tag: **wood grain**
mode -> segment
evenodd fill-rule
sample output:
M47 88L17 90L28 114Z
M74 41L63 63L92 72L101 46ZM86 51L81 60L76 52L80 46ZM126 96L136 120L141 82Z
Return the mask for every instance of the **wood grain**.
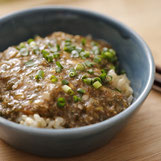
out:
M25 153L17 150L9 146L1 140L0 143L0 161L83 161L81 160L90 161L161 161L161 93L157 93L156 91L152 91L142 106L139 112L135 114L126 126L110 143L103 147L93 152L83 155L77 157L60 159L48 158L42 158ZM156 64L161 64L161 53L160 55L161 47L160 43L161 41L161 10L160 8L161 4L161 0L98 0L43 0L29 0L25 1L21 0L0 0L0 16L3 16L9 13L22 9L45 5L61 5L84 8L84 9L93 10L115 18L121 21L132 28L141 35L148 44L152 51Z

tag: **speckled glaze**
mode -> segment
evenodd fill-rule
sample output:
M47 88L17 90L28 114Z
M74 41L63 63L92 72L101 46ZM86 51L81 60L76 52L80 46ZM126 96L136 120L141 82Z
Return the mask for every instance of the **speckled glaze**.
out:
M134 100L132 104L129 108L117 115L105 121L96 124L78 128L64 129L46 129L32 128L17 124L0 117L0 138L14 147L34 154L51 157L63 157L72 156L85 153L95 149L105 144L122 128L134 112L137 111L147 96L152 86L154 78L154 62L150 50L142 39L133 31L119 22L108 17L99 14L78 9L59 7L43 7L39 8L36 8L19 12L0 18L0 51L2 51L11 45L15 45L32 37L35 35L45 36L55 31L62 31L73 34L86 35L90 34L96 39L103 39L110 43L117 52L121 67L128 73L128 77L131 81L131 85L134 91Z

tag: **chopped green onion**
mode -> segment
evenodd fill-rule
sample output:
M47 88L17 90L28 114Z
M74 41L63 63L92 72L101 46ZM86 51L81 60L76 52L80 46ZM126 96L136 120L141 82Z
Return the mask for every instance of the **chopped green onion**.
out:
M58 81L58 78L56 76L52 75L50 79L52 83L54 83Z
M90 74L93 74L94 73L93 69L90 69L86 71Z
M63 85L62 88L65 93L72 95L74 94L74 91L71 89L72 88L67 85Z
M49 52L45 50L43 50L41 51L44 58L46 58L49 54Z
M56 44L57 51L60 51L60 45L58 44Z
M66 39L65 42L67 44L71 44L71 39Z
M66 103L65 99L63 97L59 97L57 100L57 106L60 107L64 107Z
M38 48L34 48L36 49L33 49L33 53L37 55L41 54L40 53L40 50Z
M69 73L69 76L72 77L76 76L76 73L72 71L72 72Z
M75 95L73 97L74 102L82 101L81 100L81 98Z
M102 52L104 52L108 51L108 48L106 47L105 46L102 50Z
M78 88L77 91L78 93L83 94L85 93L85 90L81 88Z
M64 47L64 51L68 52L72 52L75 48L75 47L71 45L72 46L66 46Z
M60 53L56 52L54 52L53 57L54 58L56 59L60 57Z
M26 47L25 43L21 42L18 46L17 49L19 50Z
M99 81L101 84L101 79L98 77L93 78L93 82L92 80L93 83L97 81Z
M55 68L56 73L61 73L62 71L62 69L58 67Z
M111 53L114 55L116 55L116 53L114 49L110 48L109 51Z
M103 68L101 71L101 75L99 77L102 79L100 80L105 80L106 78L107 73Z
M82 80L84 81L83 82L87 84L87 85L91 85L92 81L92 79L90 78L86 78Z
M62 84L64 85L68 85L69 83L69 81L67 80L62 80Z
M107 59L108 61L113 62L117 60L116 53L113 49L109 49L109 50L104 52L104 50L101 55L102 57Z
M68 52L72 52L75 48L76 47L71 44L71 40L69 39L65 40L65 42L64 51Z
M102 79L100 80L105 80L106 78L106 73L101 73L101 75L99 77Z
M75 69L78 71L83 71L85 68L83 64L80 63L76 65Z
M30 39L27 40L28 44L30 44L33 40L34 42L34 40L30 38Z
M86 39L84 37L81 41L81 43L84 47L86 43Z
M20 50L20 54L23 56L28 56L29 54L29 52L27 48L21 48Z
M87 67L91 67L94 66L94 63L88 60L87 59L84 63Z
M76 69L71 69L69 73L69 76L72 77L76 76L77 74L75 70Z
M75 58L79 57L79 54L77 50L73 50L71 53L71 57L75 57Z
M44 58L49 62L53 62L53 57L49 55L49 52L45 50L42 50L42 52L43 58Z
M49 56L45 59L49 62L53 62L53 57L51 56Z
M39 72L38 70L37 76L36 74L35 78L37 81L44 78L44 72L45 71L41 70Z
M93 83L93 87L97 89L101 87L103 85L98 81L97 81Z
M57 67L56 68L56 72L59 73L62 71L63 67L58 60L56 63Z
M26 62L25 65L29 67L35 65L34 63L36 63L32 60L30 60Z
M100 55L96 55L94 58L94 62L99 63L101 63L102 59L101 59Z
M91 54L87 51L82 51L80 54L81 57L84 58L84 59L89 57L90 55Z
M62 71L63 67L58 60L56 63L57 67L61 69Z
M111 52L107 51L102 53L102 57L105 58L110 59L114 57L112 56L114 56Z
M101 69L101 73L107 73L107 70L105 69Z
M75 49L79 54L82 50L83 51L84 50L80 47L76 46Z
M31 41L33 42L29 42L31 43L29 44L31 48L35 48L36 46L36 42L35 41Z
M83 80L84 79L88 77L87 75L83 75L81 79Z
M94 54L97 55L100 53L100 50L98 46L93 46L92 49Z
M51 48L53 47L53 43L49 42L47 45Z

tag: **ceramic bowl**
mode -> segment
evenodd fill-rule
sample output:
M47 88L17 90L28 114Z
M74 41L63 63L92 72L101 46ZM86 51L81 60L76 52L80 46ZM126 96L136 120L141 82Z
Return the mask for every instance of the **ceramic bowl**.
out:
M110 43L117 53L120 63L120 67L124 69L127 73L128 77L131 81L131 85L134 91L134 100L130 107L113 117L102 122L87 126L77 128L65 129L47 129L33 128L21 125L15 123L0 117L0 138L10 145L18 149L38 155L50 157L64 157L82 154L93 150L105 144L114 136L119 132L122 127L126 124L129 119L145 100L152 86L154 78L154 62L150 51L148 47L141 37L131 29L119 22L107 16L105 16L92 12L79 9L60 7L43 7L39 8L35 8L14 13L0 18L0 52L12 45L15 45L36 35L45 36L55 31L62 31L73 34L86 35L92 35L94 39L102 39Z

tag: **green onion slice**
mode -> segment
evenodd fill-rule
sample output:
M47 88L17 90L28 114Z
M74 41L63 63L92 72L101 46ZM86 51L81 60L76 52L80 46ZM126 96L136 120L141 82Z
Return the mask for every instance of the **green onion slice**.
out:
M48 51L44 50L42 50L42 54L45 59L49 62L53 62L53 57L49 55L50 53Z
M61 97L60 96L57 100L57 106L60 107L64 107L66 103L65 98Z
M53 57L54 58L56 59L60 57L60 53L56 52L54 52Z
M106 51L102 51L101 55L102 57L103 58L104 58L111 62L115 62L117 59L115 50L111 49L110 49Z
M89 58L90 54L90 52L86 51L82 51L80 54L80 55L83 59L88 58Z
M29 67L36 65L34 64L36 63L32 60L30 60L26 62L25 65Z
M103 82L106 78L107 73L106 70L102 69L101 72L100 76L98 77L100 77Z
M27 48L21 48L20 50L20 54L23 56L28 56L29 54L29 52Z
M63 67L58 60L56 63L57 67L56 68L56 72L59 73L62 71Z
M65 93L72 95L74 94L74 91L71 89L72 88L67 85L63 85L62 88Z
M73 98L74 102L82 101L80 100L82 99L78 96L74 95Z
M85 90L81 88L78 88L77 91L78 93L83 94L85 93Z
M59 61L57 61L56 64L59 68L63 69L63 66L61 65Z
M19 50L26 47L26 44L22 42L17 46L18 51Z
M72 68L69 73L69 77L75 77L77 74L76 70Z
M64 85L68 85L69 83L69 81L67 80L62 80L62 84Z
M100 53L100 50L98 46L93 46L92 49L94 54L97 55Z
M101 63L102 59L100 55L96 55L94 58L94 62L99 63L97 64Z
M29 44L34 41L31 37L30 39L27 40L28 44Z
M50 79L52 83L54 83L58 81L58 78L56 76L52 75Z
M58 44L56 44L57 51L60 51L60 45Z
M101 84L101 79L98 77L93 78L93 82L92 80L93 83L97 81L99 81Z
M71 53L71 57L77 58L78 56L79 58L79 54L77 50L73 50Z
M37 81L44 78L44 74L45 75L43 70L39 70L41 71L38 71L37 76L36 74L35 78Z
M87 59L84 63L87 67L91 67L94 66L94 63L88 60Z
M83 82L87 84L87 85L91 85L92 83L92 78L87 78L83 79Z
M90 69L86 71L90 74L93 74L94 73L93 69Z
M80 63L76 65L75 69L78 71L83 71L85 68L86 67L82 64Z
M84 37L81 41L81 43L84 47L86 43L86 39Z
M97 81L93 83L93 87L97 89L101 87L103 85L98 81Z

